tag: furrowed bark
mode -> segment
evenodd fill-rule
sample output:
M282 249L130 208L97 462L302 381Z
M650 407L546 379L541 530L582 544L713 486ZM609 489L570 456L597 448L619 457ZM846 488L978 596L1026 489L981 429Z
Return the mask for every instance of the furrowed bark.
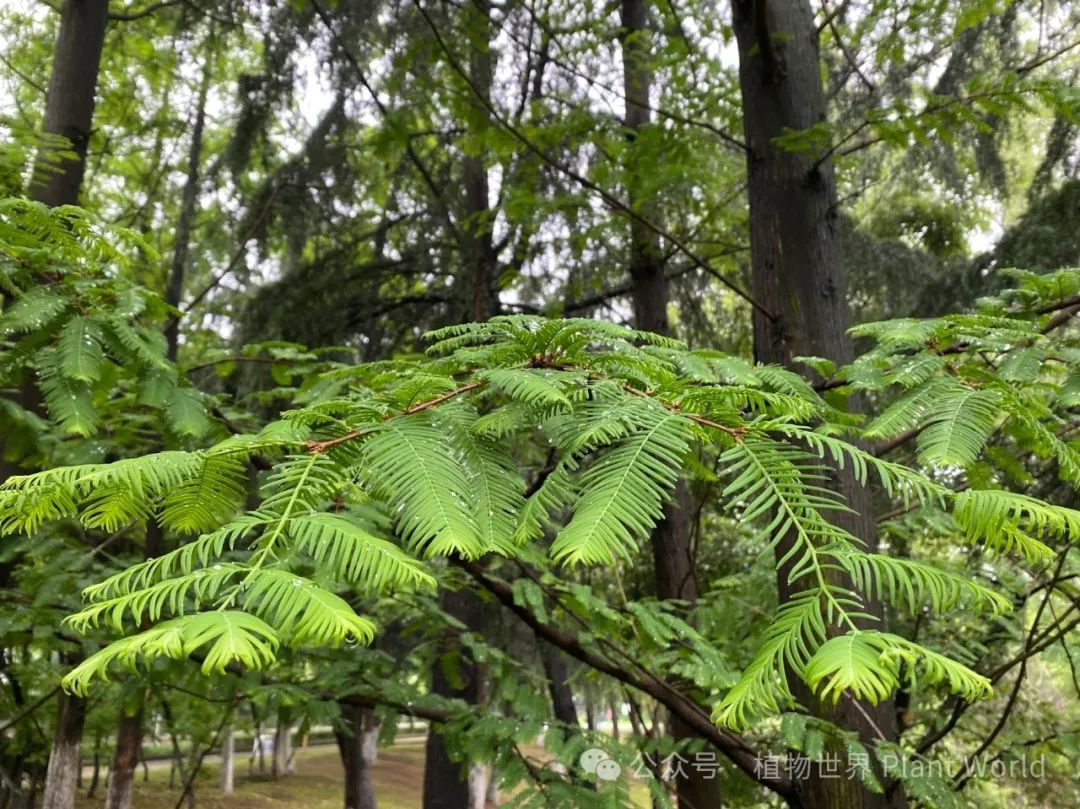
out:
M840 365L850 361L854 355L846 331L850 324L845 281L841 267L836 186L831 161L818 159L806 149L785 148L775 140L786 133L805 131L826 120L826 103L822 85L816 28L809 0L733 0L733 20L739 51L745 139L747 147L752 279L752 295L768 314L753 312L755 359L792 367L797 356L825 356ZM804 805L826 809L867 809L905 804L899 789L890 796L869 793L857 779L823 777L813 768L810 776L794 784ZM844 700L836 709L821 705L799 680L790 682L796 697L812 711L846 728L856 730L869 745L881 734L892 740L896 737L894 708L890 700L875 707ZM857 484L849 470L835 470L834 483L854 512L830 514L830 519L866 542L871 551L877 546L870 492ZM799 585L788 582L790 564L777 570L780 602L790 599ZM779 560L791 547L791 542L783 539L775 551ZM870 602L867 611L881 615L881 605Z
M80 746L86 711L86 700L62 692L59 698L59 709L53 741L48 763L41 805L41 809L71 809L75 804L78 774L81 767Z

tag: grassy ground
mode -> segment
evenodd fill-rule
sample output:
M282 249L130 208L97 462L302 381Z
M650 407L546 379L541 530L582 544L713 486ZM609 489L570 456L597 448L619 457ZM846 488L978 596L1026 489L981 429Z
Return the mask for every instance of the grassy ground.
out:
M284 779L274 780L267 775L248 774L246 755L239 754L235 774L235 794L227 797L220 794L218 765L204 765L196 782L197 806L201 809L275 809L279 807L303 807L307 809L339 809L342 802L342 768L336 748L331 745L296 752L296 774ZM380 809L414 809L420 805L424 748L422 739L400 743L380 751L374 770ZM144 781L142 770L137 773L133 809L172 809L180 796L179 788L168 789L169 768L150 768L148 781ZM104 804L104 787L102 783L97 800L80 799L76 809L97 809Z
M322 746L296 752L296 773L284 779L274 780L267 775L248 774L246 754L239 754L235 774L235 794L227 797L220 794L218 765L209 763L202 768L196 787L198 809L318 809L338 809L342 804L342 766L335 746ZM397 742L393 747L380 749L378 759L373 769L380 809L416 809L420 806L423 775L424 743L422 737ZM137 772L133 809L172 809L179 799L180 789L168 787L169 767L150 768L148 781L144 781L142 771ZM104 782L97 798L91 801L81 796L76 809L100 809L104 802ZM643 808L647 803L643 793L638 802Z

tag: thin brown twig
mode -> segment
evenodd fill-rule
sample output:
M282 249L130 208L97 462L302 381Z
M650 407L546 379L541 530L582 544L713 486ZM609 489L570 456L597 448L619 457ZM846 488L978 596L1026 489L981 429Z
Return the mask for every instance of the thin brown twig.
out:
M399 414L388 416L387 419L415 414L437 406L450 399L483 386L484 381L474 381L433 398L407 408ZM320 455L329 449L357 438L369 432L372 428L368 427L361 430L355 430L333 439L322 441L311 441L307 444L309 452Z

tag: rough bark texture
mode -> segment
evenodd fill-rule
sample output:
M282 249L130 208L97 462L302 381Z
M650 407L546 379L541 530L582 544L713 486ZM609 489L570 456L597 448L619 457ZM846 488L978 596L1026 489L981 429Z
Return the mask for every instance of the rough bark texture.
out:
M142 704L132 716L122 712L118 725L114 754L109 772L105 809L131 809L132 804L134 775L139 756L142 736Z
M58 696L59 710L46 776L42 799L41 809L72 809L75 804L78 774L81 768L80 745L87 703L81 698L62 693Z
M665 507L664 518L653 533L652 540L657 596L662 599L679 599L693 604L699 596L688 520L689 498L685 484L680 479L671 502ZM651 123L650 93L653 79L648 43L649 31L647 8L644 0L621 0L621 37L625 100L624 123L631 138ZM658 235L636 219L630 222L630 273L633 284L633 306L636 327L659 333L669 333L668 310L669 296L664 260ZM692 767L683 767L676 776L676 786L679 809L701 809L720 805L719 783L705 772ZM657 222L659 215L656 205L638 192L639 174L651 168L636 160L628 166L628 192L631 207L650 221ZM673 715L669 723L670 734L676 740L695 739L699 736Z
M825 356L842 365L854 356L846 332L850 322L840 256L836 189L831 161L780 147L774 140L785 132L805 130L826 120L826 105L821 79L816 27L809 0L733 0L734 26L739 48L745 138L747 146L753 298L771 315L753 312L755 356L759 361L793 366L796 355ZM813 775L796 784L802 804L815 809L863 809L903 804L903 795L881 796L866 792L857 779L818 778ZM799 682L792 683L801 702L840 725L857 730L867 743L879 733L895 739L895 718L891 704L860 707L845 699L837 710L824 710ZM868 493L846 471L835 474L835 483L854 511L851 515L837 514L830 517L874 548L876 544L873 513ZM777 572L780 600L789 599L793 591L786 566ZM790 546L782 541L775 552L781 557Z
M371 710L355 704L351 705L342 703L340 707L343 727L336 730L335 734L345 773L344 796L344 809L377 809L376 793L371 773L370 766L373 762L370 752L370 745L366 743L371 725L375 727Z
M423 809L465 809L470 806L469 767L452 760L441 732L429 732L426 745L423 790ZM430 692L446 697L461 699L472 704L477 704L481 695L480 672L476 664L461 647L456 633L446 633L440 644L440 654L433 667ZM441 600L442 609L468 627L482 626L483 604L473 592L462 590L444 590Z
M50 206L77 204L85 169L85 161L91 130L97 80L108 14L108 0L66 0L62 9L53 65L48 89L43 127L45 134L63 136L71 147L46 142L39 153L29 194L31 198ZM70 150L72 156L59 158L57 153Z

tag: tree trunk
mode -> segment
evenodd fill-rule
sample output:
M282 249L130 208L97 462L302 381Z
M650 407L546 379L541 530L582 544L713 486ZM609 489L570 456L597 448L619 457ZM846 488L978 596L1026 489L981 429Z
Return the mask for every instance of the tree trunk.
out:
M101 736L95 736L93 753L91 778L87 794L87 799L92 799L96 797L97 790L100 780L101 750Z
M291 740L293 728L291 710L283 705L278 711L278 719L274 736L272 764L272 777L277 778L289 775L291 771L290 764Z
M475 321L485 320L498 312L497 282L498 262L493 240L491 214L489 206L489 182L485 154L465 154L462 165L466 215L463 225L463 245L466 264L471 270L471 319ZM469 64L469 78L477 95L486 102L490 99L494 73L494 61L490 46L491 30L489 0L475 0L473 13L469 15L468 23L476 32L475 45L470 49ZM487 110L482 108L481 112L486 116Z
M361 738L362 750L365 760L369 765L374 764L378 758L378 743L382 722L373 709L363 709L363 730Z
M471 293L470 305L465 308L474 321L486 320L498 312L498 300L496 287L498 264L492 238L488 195L489 187L485 155L465 155L462 163L465 214L460 246ZM480 779L473 772L471 763L457 764L451 759L441 732L431 727L427 736L423 790L423 809L465 809L481 802L486 791L486 779ZM482 701L483 671L460 649L455 633L448 632L442 640L440 657L432 671L431 692L477 704ZM490 47L491 29L488 0L477 0L466 22L477 34L470 52L469 67L470 83L482 99L489 99L494 75L494 61ZM475 594L463 588L457 591L444 591L441 596L442 609L472 631L480 631L484 625L484 607ZM459 653L460 657L456 666L460 684L452 683L442 664L445 655Z
M67 139L67 144L45 143L39 151L29 192L31 198L52 207L78 204L91 128L97 81L108 13L108 0L67 0L62 9L43 121L43 132ZM61 693L59 711L43 790L42 809L70 809L74 804L80 764L80 746L87 705L82 698ZM23 400L39 401L36 387L28 383L23 388ZM62 157L58 153L69 151L74 155Z
M768 314L755 310L752 317L756 360L792 366L797 356L821 356L844 365L854 356L846 332L850 324L838 237L838 204L831 160L779 147L775 139L790 131L804 131L826 120L815 19L808 0L733 0L734 26L739 48L744 127L747 149L753 298ZM809 777L796 782L803 805L823 809L865 809L905 804L899 789L890 796L868 793L858 779L819 777L814 767ZM868 745L882 732L889 740L896 737L895 718L891 700L874 707L845 701L836 709L824 709L800 682L791 681L797 698L817 713L858 733ZM835 472L835 483L853 511L849 514L835 512L830 518L875 549L876 541L874 518L868 490L856 484L849 469ZM791 598L794 589L788 581L789 565L777 570L780 602ZM782 541L776 550L778 560L791 548L790 542ZM869 604L867 612L881 614L881 605Z
M376 793L370 769L373 760L365 742L370 733L369 725L373 725L371 710L361 706L341 703L340 707L343 727L335 730L335 734L345 773L344 792L344 809L377 809Z
M485 763L476 763L470 766L467 779L468 783L468 800L467 809L485 809L490 770Z
M664 518L654 531L652 537L655 579L658 599L681 599L692 605L699 596L688 519L689 495L684 482L679 480L671 502L665 507ZM649 50L650 31L645 0L621 0L621 38L625 103L624 124L630 137L635 140L641 130L651 124L650 96L653 79ZM633 283L633 305L636 328L663 334L669 333L668 309L669 299L664 259L657 233L638 221L632 220L630 226L630 273ZM720 805L719 784L715 776L691 766L679 768L675 779L679 809L701 809ZM650 221L659 222L659 213L653 200L644 198L638 189L642 175L654 168L637 159L631 146L631 159L627 169L628 198L631 208ZM681 721L672 716L669 723L670 736L677 741L699 737Z
M78 772L81 766L80 745L86 710L85 699L64 693L58 695L59 709L43 792L41 809L72 809L75 804Z
M563 727L563 737L567 740L578 733L580 728L572 691L568 683L569 673L566 657L564 653L545 640L537 637L544 672L548 682L548 688L554 717Z
M140 696L138 709L133 716L122 712L118 727L114 755L110 768L105 809L131 809L132 803L134 774L138 759L142 735L142 700Z
M468 774L469 765L457 763L451 758L442 734L434 729L430 729L426 743L423 788L423 809L467 809L470 805L470 792ZM441 641L439 658L434 662L430 693L450 698L461 699L470 704L478 704L481 690L479 668L460 644L456 632L448 631ZM477 596L467 589L444 591L441 598L441 609L471 629L482 626L484 606ZM453 679L448 675L448 667L455 672Z
M78 204L91 130L97 81L108 15L108 0L66 0L62 9L42 128L46 135L62 136L68 143L46 142L39 150L29 191L30 197L51 207ZM71 152L70 156L60 157L61 152Z
M234 790L235 764L235 731L233 726L229 725L224 732L221 747L221 759L220 782L222 794L227 795L233 794Z
M208 53L200 86L189 154L186 178L181 199L180 210L175 229L173 256L166 291L165 302L176 308L181 302L190 246L192 228L197 208L203 135L205 126L207 98L212 74L212 56ZM171 317L165 329L168 359L174 362L178 356L180 317Z

